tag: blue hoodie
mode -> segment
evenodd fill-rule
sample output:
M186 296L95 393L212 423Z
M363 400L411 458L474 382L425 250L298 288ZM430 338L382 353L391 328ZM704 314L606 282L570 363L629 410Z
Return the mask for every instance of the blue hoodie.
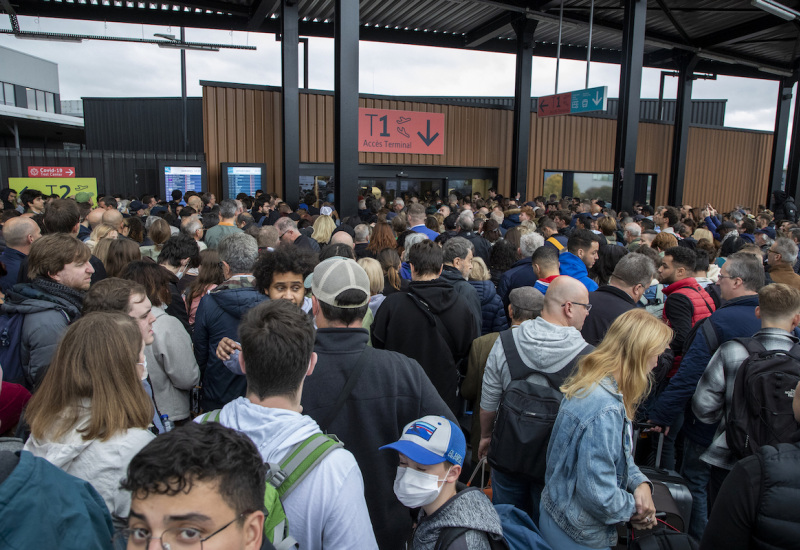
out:
M577 256L568 252L564 252L559 256L560 268L560 274L569 276L578 280L585 285L589 292L595 291L599 288L597 283L588 277L588 269L582 260Z

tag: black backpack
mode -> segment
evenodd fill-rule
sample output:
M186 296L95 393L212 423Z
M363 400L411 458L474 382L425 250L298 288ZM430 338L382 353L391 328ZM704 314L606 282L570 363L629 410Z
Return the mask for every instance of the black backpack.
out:
M590 345L585 346L577 356L558 372L548 373L533 370L523 364L510 329L499 333L512 380L501 396L488 453L488 462L494 469L507 474L517 476L543 484L546 470L546 456L550 437L563 396L559 388L571 373L579 358L593 349ZM526 380L535 373L547 379L548 385L535 384Z
M732 397L727 417L725 432L728 449L739 459L750 456L762 446L788 442L797 428L792 409L794 391L800 379L800 344L795 344L791 350L767 350L757 339L734 339L746 348L749 355L736 372Z

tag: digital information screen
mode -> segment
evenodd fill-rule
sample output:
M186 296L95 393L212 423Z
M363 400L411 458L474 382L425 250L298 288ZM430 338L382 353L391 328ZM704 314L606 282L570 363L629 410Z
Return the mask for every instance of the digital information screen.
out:
M164 166L165 196L169 199L173 190L178 189L184 194L188 191L202 192L202 167L198 166Z
M228 187L228 196L233 199L240 193L244 193L249 196L254 196L256 191L262 188L262 179L263 175L261 167L253 166L228 166L226 172Z

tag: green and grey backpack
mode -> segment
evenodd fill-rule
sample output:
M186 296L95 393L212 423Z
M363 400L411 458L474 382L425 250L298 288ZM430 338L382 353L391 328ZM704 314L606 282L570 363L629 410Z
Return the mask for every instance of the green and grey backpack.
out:
M290 536L288 520L282 503L313 469L332 451L343 446L336 436L317 433L293 446L280 464L267 462L266 485L264 504L266 512L264 531L266 536L277 550L287 550L298 547L296 540ZM212 421L218 422L221 410L215 410L201 416L201 423Z

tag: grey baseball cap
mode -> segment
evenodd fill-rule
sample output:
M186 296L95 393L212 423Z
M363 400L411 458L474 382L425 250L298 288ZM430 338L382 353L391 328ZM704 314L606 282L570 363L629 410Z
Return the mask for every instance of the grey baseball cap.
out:
M344 308L354 308L361 307L369 303L370 295L370 283L369 278L363 268L355 261L349 258L333 257L320 262L315 268L313 273L305 279L305 288L311 288L313 295L320 301L332 306ZM359 304L349 305L339 305L335 300L343 291L356 289L365 293L365 300Z
M544 296L539 290L529 286L514 288L509 295L509 302L516 308L532 311L539 311L543 308Z

